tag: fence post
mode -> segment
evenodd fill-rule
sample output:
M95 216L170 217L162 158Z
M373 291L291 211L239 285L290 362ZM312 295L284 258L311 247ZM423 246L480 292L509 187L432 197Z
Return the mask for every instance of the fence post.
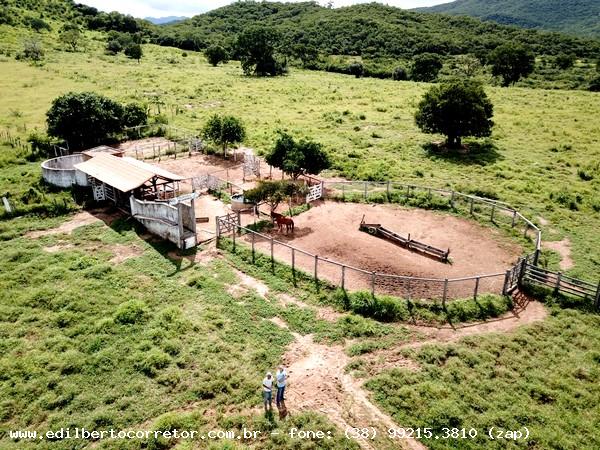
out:
M237 228L237 224L234 224L234 225L232 228L233 249L233 253L235 253L236 249L236 240Z
M241 212L239 211L237 211L237 226L240 227L241 227ZM239 227L238 230L240 233L241 235L241 230Z
M316 284L318 285L318 255L315 255L314 260L314 279Z
M252 264L255 264L255 234L256 233L252 232Z
M444 281L443 298L442 300L443 308L446 309L447 291L448 289L448 280L447 277Z
M521 287L523 279L526 275L527 261L525 258L521 258L518 279L518 286Z
M216 230L216 234L217 242L220 237L219 215L215 217Z
M517 211L515 210L513 211L512 222L511 227L514 228L516 223Z
M390 180L387 181L386 191L386 195L388 202L390 199Z
M375 288L376 272L372 272L371 287L371 291L373 298L375 295Z
M407 185L407 190L406 194L407 202L410 197L410 185Z
M600 283L599 281L595 299L595 306L598 310L600 307Z
M270 244L271 263L271 267L273 273L274 271L274 242L273 237L271 237Z
M510 276L511 270L507 270L505 274L504 284L503 286L502 295L505 296L508 294L508 287Z
M346 266L344 265L341 266L342 270L342 274L341 283L342 290L345 290L345 270ZM599 285L599 294L600 292L600 283Z
M367 181L365 181L364 184L364 197L365 201L367 200L368 196L367 192L368 186Z
M490 220L493 224L494 221L494 217L495 213L496 204L494 203L492 208Z
M342 198L344 202L345 200L345 184L342 184Z
M411 298L411 280L409 277L407 280L407 300L410 300Z
M455 191L453 190L451 191L450 206L453 210L454 208L454 203Z
M475 198L471 197L470 202L470 215L473 215L474 207L474 199Z
M557 278L554 290L554 295L556 295L559 293L562 274L563 273L559 272L558 271Z
M476 301L477 299L479 287L480 279L478 276L476 279L474 291L474 300Z
M524 236L526 239L527 235L527 234L529 230L529 223L526 223L526 225L524 233Z
M293 247L291 247L291 252L292 272L294 280L295 280L295 248Z

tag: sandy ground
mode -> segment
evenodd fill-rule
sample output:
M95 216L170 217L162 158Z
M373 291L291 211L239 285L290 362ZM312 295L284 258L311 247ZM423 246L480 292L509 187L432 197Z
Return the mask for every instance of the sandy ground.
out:
M389 205L373 205L327 202L317 202L309 211L293 218L296 226L294 233L286 234L275 230L271 234L275 239L324 258L371 272L437 279L466 277L475 275L501 273L496 278L481 280L478 292L500 292L504 281L504 273L519 257L521 250L518 245L503 241L500 233L467 220L423 210L411 210ZM367 223L379 223L403 236L410 234L412 238L443 249L450 248L451 264L444 263L400 247L392 243L358 230L363 214ZM375 281L376 292L415 297L441 296L444 282L411 282L411 286L404 280L376 276ZM345 269L345 285L349 290L370 289L372 280L371 276L353 270ZM333 283L340 284L342 275L340 266L319 260L317 274ZM470 281L450 283L448 293L449 297L471 296L476 282ZM314 259L296 252L295 261L298 266L310 274L314 274ZM275 244L275 258L291 264L291 249ZM270 242L257 240L255 245L263 251L270 253ZM252 240L247 236L246 241Z
M82 211L76 214L69 220L63 223L58 227L46 230L34 231L26 233L26 236L34 239L45 235L66 234L70 234L75 229L79 227L92 224L101 221L109 225L117 218L121 215L118 213L109 213L102 209L97 210Z
M543 241L543 247L556 251L560 255L561 259L559 265L562 270L568 270L574 266L574 262L571 256L571 244L570 239L566 238L561 241Z

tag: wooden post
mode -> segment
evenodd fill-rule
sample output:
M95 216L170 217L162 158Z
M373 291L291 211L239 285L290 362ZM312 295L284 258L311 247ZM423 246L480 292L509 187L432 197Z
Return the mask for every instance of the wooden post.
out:
M376 272L372 272L371 287L371 293L374 298L375 295L375 288Z
M315 283L318 283L318 257L319 256L315 255L314 260L314 275Z
M475 198L471 197L470 202L470 215L473 215L474 209L474 199Z
M595 305L596 309L600 309L600 283L599 281L598 287L596 292L595 301Z
M455 192L453 189L451 192L450 205L453 210L454 208L454 204Z
M217 241L220 237L220 231L219 220L219 216L216 216L215 219L216 229L216 233Z
M480 279L478 276L476 279L474 293L474 300L476 301L477 299L479 287Z
M505 274L505 277L503 286L502 295L505 296L508 294L508 287L510 276L511 270L507 270Z
M241 212L239 211L237 211L237 226L240 227L241 227ZM241 235L241 229L238 228L238 230L240 233Z
M511 227L514 228L516 224L517 211L515 210L513 211L512 222Z
M255 264L255 234L256 233L252 232L252 263Z
M525 258L521 258L520 261L519 273L518 278L518 284L520 288L522 286L523 278L524 278L526 274L527 262Z
M342 270L342 274L341 283L342 290L345 290L345 270L346 266L344 265L341 266ZM599 285L599 295L600 293L600 283Z
M368 196L367 192L368 186L367 181L365 181L364 184L364 197L365 201L367 200Z
M524 233L524 237L527 237L527 234L529 230L529 223L526 223L526 227Z
M445 310L446 306L447 295L448 285L448 279L446 278L444 282L443 295L442 303Z
M345 184L346 183L342 184L342 198L344 202L345 200Z
M492 208L490 220L493 224L494 223L494 219L496 204L494 203Z
M407 202L410 197L410 185L407 185L407 190L406 194Z
M558 294L560 290L560 286L562 275L562 273L558 271L557 278L554 290L554 295L556 295Z
M388 202L390 199L390 180L387 181L386 191L386 195Z
M272 236L271 238L270 245L271 262L271 266L273 273L274 271L274 241Z
M292 271L295 276L295 249L293 246L291 249L292 253L291 255L292 267Z
M232 232L233 246L233 251L235 254L236 248L236 237L237 231L236 226L235 224L232 228Z
M409 277L407 280L407 299L410 300L411 298L411 280Z

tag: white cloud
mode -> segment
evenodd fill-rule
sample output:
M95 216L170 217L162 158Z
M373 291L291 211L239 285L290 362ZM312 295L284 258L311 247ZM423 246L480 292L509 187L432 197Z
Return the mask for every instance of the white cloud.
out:
M127 0L75 0L87 5L95 7L100 10L109 12L112 11L118 11L125 14L130 14L137 17L192 16L198 14L232 3L233 0ZM380 2L382 3L406 9L437 4L446 2L450 0L386 0ZM334 7L346 6L358 3L367 3L373 0L333 0ZM323 0L319 3L325 4L327 0ZM290 0L293 1L304 1L302 0Z

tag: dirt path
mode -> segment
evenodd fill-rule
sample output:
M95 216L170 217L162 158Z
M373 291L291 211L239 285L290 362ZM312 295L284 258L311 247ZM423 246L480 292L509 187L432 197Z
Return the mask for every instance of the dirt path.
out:
M568 270L574 266L574 262L571 256L571 244L570 239L566 238L560 241L547 241L543 242L543 247L556 251L560 255L561 259L559 265L562 270Z

